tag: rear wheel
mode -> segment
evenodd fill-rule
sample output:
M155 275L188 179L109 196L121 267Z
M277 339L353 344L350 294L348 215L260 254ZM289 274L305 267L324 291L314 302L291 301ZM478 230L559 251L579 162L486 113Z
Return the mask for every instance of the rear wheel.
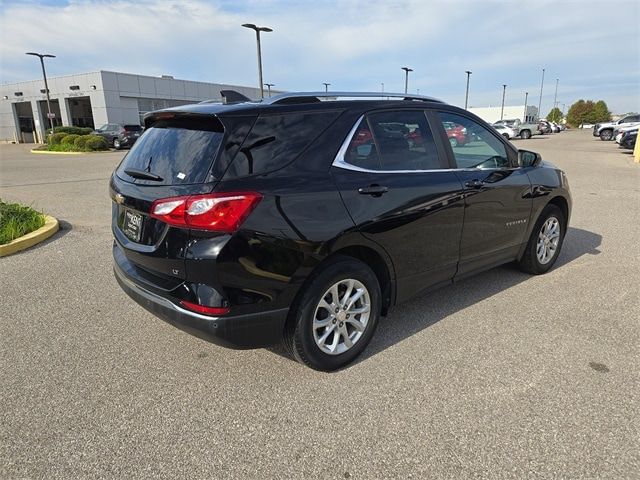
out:
M119 139L118 138L114 138L113 142L113 146L116 150L120 150L122 147L122 146Z
M601 131L599 136L602 141L608 141L612 139L613 135L613 131L610 129L606 129Z
M339 256L312 277L297 304L293 306L284 337L285 346L298 361L314 369L328 371L336 370L352 361L364 350L374 334L380 314L381 297L380 288L376 275L366 264L350 257Z
M531 133L530 130L523 130L520 134L521 138L525 139L529 139L531 137Z
M525 272L533 274L543 274L550 270L557 259L560 252L566 231L565 219L561 209L554 205L547 205L543 211L535 225L524 253L519 263L519 267Z

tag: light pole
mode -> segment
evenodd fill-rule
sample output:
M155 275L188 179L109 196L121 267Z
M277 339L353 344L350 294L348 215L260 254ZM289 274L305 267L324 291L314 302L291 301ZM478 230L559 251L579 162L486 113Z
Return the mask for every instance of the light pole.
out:
M259 82L261 94L261 98L264 98L264 87L263 83L262 62L261 51L260 32L272 32L273 30L268 27L259 27L253 24L244 24L241 26L252 29L256 32L257 48L258 64Z
M408 67L402 67L401 69L405 71L405 92L403 93L407 94L408 90L408 73L414 70Z
M541 103L543 90L544 78L545 73L545 69L543 67L542 72L542 77L541 84L539 101L538 110L538 118L541 118Z
M384 82L381 82L381 92L384 93Z
M465 110L467 109L468 103L469 84L470 80L470 75L473 73L470 71L465 71L465 72L467 75L466 87L465 102Z
M324 82L323 81L323 85L325 86L325 92L328 92L328 87L332 84Z
M556 79L556 84L554 98L554 108L556 108L557 104L557 94L559 79Z
M527 106L528 96L528 92L525 92L525 99L524 110L523 121L526 123L528 123Z
M271 97L271 87L275 86L275 84L269 83L265 83L264 86L266 86L268 89L268 96Z
M26 54L39 57L42 69L45 87L45 90L47 102L48 117L52 135L54 127L50 103L50 98L47 80L45 68L44 63L44 58L55 58L55 55L47 54L43 54L32 52L26 52Z
M505 99L506 87L508 86L505 84L503 84L503 94L502 98L501 115L501 120L503 120L503 116Z

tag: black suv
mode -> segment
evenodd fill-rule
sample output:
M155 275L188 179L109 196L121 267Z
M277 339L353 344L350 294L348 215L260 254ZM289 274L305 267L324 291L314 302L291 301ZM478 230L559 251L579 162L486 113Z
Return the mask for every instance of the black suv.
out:
M201 338L235 348L255 348L283 341L297 359L315 369L334 370L353 360L371 340L379 319L390 307L419 293L501 264L516 261L523 270L538 275L549 270L559 255L572 207L566 174L532 152L517 150L478 116L431 98L389 94L340 93L285 94L259 102L190 105L149 113L145 119L146 130L110 178L110 191L113 202L114 266L116 278L127 294L158 317ZM452 122L465 128L473 140L463 147L451 147L443 125Z
M142 133L143 129L141 125L123 125L112 123L102 125L99 129L93 131L92 134L101 136L106 139L109 145L118 150L127 147L132 147Z

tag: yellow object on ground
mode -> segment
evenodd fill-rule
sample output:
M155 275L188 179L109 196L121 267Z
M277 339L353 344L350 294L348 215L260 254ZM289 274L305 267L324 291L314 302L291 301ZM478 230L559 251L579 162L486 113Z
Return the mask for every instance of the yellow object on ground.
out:
M634 158L634 162L639 163L640 163L640 143L636 138L635 148L634 146L633 154Z
M0 257L6 256L28 248L37 244L49 238L59 230L59 223L57 219L51 216L45 215L45 223L41 228L15 239L7 244L3 245L0 245Z

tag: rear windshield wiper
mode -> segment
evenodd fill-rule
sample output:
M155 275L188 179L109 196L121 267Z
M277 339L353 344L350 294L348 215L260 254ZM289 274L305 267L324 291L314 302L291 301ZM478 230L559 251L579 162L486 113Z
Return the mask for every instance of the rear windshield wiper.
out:
M124 169L124 173L134 178L155 181L163 181L163 178L158 175L146 171L135 169Z

